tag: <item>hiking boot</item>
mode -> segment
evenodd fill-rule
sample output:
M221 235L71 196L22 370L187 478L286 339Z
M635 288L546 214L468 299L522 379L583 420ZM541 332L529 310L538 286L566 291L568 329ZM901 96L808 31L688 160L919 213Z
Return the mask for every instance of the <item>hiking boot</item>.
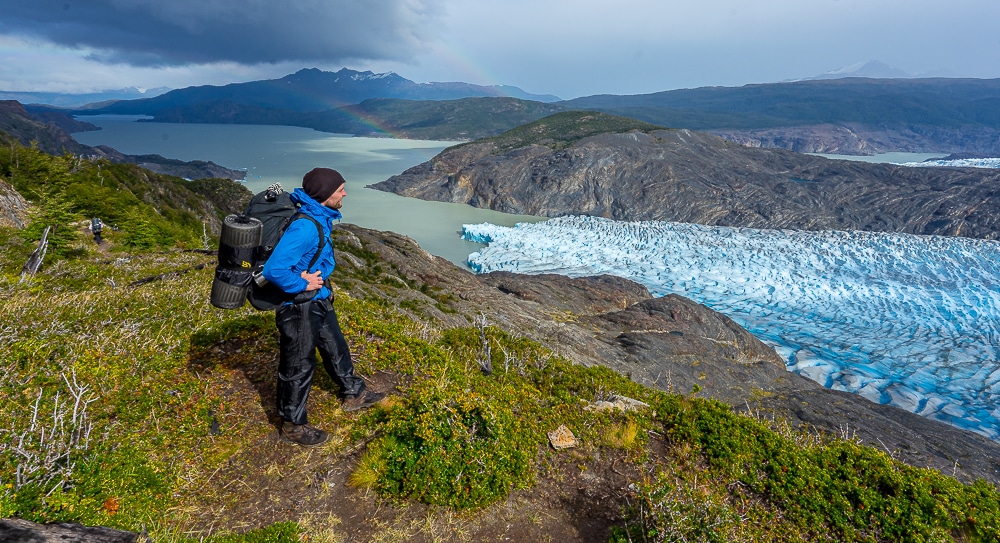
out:
M386 397L386 393L382 392L372 392L366 388L358 394L349 395L345 395L342 405L342 409L347 412L355 411L371 407Z
M328 433L322 430L306 424L298 425L284 420L279 430L279 438L284 441L294 443L306 447L311 447L320 445L326 442L329 438Z

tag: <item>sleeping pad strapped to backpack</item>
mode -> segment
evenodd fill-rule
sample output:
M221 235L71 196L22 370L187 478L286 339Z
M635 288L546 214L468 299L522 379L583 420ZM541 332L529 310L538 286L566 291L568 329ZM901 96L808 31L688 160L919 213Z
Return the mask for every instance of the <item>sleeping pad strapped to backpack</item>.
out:
M319 247L309 266L314 267L325 244L325 238L320 223L313 218L299 212L299 207L277 182L253 197L242 215L228 215L224 220L218 254L218 263L212 287L211 302L214 306L225 309L235 309L243 306L246 300L250 300L252 306L260 310L273 310L289 300L298 303L312 298L317 291L304 292L297 295L289 295L267 281L260 273L285 230L292 221L301 218L314 222L319 234Z

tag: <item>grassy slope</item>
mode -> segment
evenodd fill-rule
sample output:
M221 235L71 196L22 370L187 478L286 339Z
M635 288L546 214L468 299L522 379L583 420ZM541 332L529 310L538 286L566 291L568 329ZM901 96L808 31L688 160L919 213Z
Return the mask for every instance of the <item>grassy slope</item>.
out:
M317 453L273 446L268 390L272 389L276 347L272 316L251 310L223 311L208 305L212 256L183 252L120 252L125 233L107 232L108 245L98 251L82 230L68 240L70 259L48 260L40 275L22 283L17 275L31 238L21 231L2 230L0 244L0 517L17 516L38 521L70 521L150 532L155 541L186 541L211 534L219 541L295 541L304 533L312 540L343 541L342 518L310 501L273 508L262 503L259 515L236 517L225 513L270 492L268 485L295 478L295 465L308 465L305 480L314 493L347 492L358 506L383 503L399 511L431 504L427 523L448 526L454 510L466 511L464 519L487 515L515 489L527 495L556 475L547 466L568 458L584 469L598 458L615 458L619 469L637 476L614 540L792 541L821 538L843 541L994 541L1000 538L1000 494L988 484L965 485L934 471L909 468L882 452L849 442L793 433L782 425L737 415L718 403L646 389L606 369L577 367L540 346L492 325L448 329L431 320L415 320L380 297L361 297L338 289L337 308L362 374L388 371L400 376L400 393L381 407L356 415L341 411L331 382L319 377L310 412L336 433L332 442ZM351 252L361 265L349 280L360 287L383 266L372 251L338 242L338 251ZM583 408L613 393L639 399L652 407L640 411L598 413ZM547 446L546 431L565 423L583 443L577 453L556 452ZM379 289L405 291L447 309L449 292L429 292L405 278ZM324 488L318 475L346 470L356 490ZM262 486L246 489L218 477L219 473L257 477ZM407 540L395 526L375 526L371 539ZM131 287L134 279L168 273L162 280ZM488 355L495 372L484 376L479 367ZM460 532L425 539L468 540Z

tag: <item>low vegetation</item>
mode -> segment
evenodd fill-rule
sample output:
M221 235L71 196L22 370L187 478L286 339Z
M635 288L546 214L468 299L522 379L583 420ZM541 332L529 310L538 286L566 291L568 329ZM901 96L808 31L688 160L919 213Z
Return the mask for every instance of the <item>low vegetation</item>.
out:
M470 140L495 135L540 118L566 109L560 105L510 98L465 98L456 100L427 100L419 101L388 99L370 99L359 104L315 115L311 121L317 123L316 128L322 130L325 119L332 115L343 115L367 121L369 128L381 134L415 139L436 140Z
M666 129L663 127L629 118L592 111L568 111L554 114L530 123L525 124L496 136L479 140L478 142L490 142L496 145L495 154L499 154L530 145L544 145L556 150L566 148L582 138L605 133L625 133L633 131L647 132Z
M735 413L729 407L691 393L673 394L645 388L605 368L576 366L544 346L471 315L466 327L447 328L430 321L417 321L385 299L337 289L337 310L361 374L388 372L399 376L398 392L380 406L356 415L341 412L333 384L319 372L310 410L336 433L312 462L350 468L351 491L397 508L424 505L472 517L554 476L550 467L567 453L550 447L547 432L564 424L578 439L581 470L596 457L611 458L636 475L611 541L995 541L1000 539L1000 492L988 483L964 484L936 471L905 466L884 452L851 441L799 433L780 423ZM200 520L233 506L232 492L213 478L222 470L282 470L273 464L237 466L247 449L274 433L265 390L272 389L277 348L272 316L249 309L222 311L208 304L213 256L176 249L201 243L196 225L179 221L195 231L161 238L148 250L127 242L129 233L113 230L101 250L77 228L62 240L62 256L48 257L39 275L21 278L20 267L34 240L30 231L0 230L0 514L41 522L77 522L149 533L156 542L343 541L334 519L315 520L325 513L296 505L286 517L262 525L205 523ZM56 176L27 181L40 218L56 207L70 224L95 213L72 199L59 199L40 187ZM600 402L625 397L645 403L639 409L593 409ZM361 248L356 259L369 267L379 266L376 255ZM391 288L421 290L402 280ZM239 391L246 383L260 401ZM459 533L435 540L468 540ZM404 540L383 532L378 540ZM448 303L438 292L431 303ZM135 280L154 276L161 280L139 283Z

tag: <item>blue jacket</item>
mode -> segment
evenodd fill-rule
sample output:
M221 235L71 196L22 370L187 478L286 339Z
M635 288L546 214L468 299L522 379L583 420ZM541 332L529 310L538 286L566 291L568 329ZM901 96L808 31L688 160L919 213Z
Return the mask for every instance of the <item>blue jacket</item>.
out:
M301 218L292 221L281 237L272 254L266 262L262 273L265 278L285 292L291 294L298 294L306 289L308 282L300 276L301 272L306 270L319 245L318 232L313 222L307 219ZM290 196L293 201L301 205L300 212L313 217L322 225L326 241L319 259L309 272L319 270L324 280L329 278L335 267L334 250L330 238L333 220L339 220L342 216L339 211L323 206L305 193L301 188L296 188ZM325 284L316 295L316 299L328 298L331 292Z

